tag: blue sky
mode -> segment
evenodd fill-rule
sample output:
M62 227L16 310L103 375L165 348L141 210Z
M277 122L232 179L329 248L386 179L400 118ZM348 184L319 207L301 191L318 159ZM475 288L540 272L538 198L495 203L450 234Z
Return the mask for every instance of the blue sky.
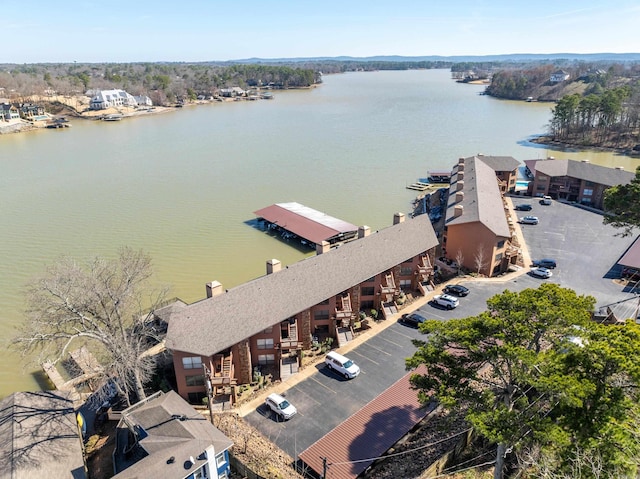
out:
M539 0L535 2L492 0L329 0L319 1L295 0L247 1L189 0L176 1L124 0L93 1L89 0L0 0L5 44L0 51L0 63L77 62L196 61L271 58L396 55L409 56L443 55L485 55L519 53L640 53L640 2L636 0Z

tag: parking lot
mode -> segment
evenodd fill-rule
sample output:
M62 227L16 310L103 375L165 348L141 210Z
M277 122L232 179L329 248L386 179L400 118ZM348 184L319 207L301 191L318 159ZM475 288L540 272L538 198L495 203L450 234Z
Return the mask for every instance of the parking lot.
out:
M505 290L518 291L531 287L536 288L542 282L549 281L573 289L579 294L588 294L596 297L597 307L612 306L618 315L631 318L638 303L637 296L615 281L621 268L615 265L634 239L615 237L616 230L602 224L602 216L575 206L556 202L545 206L530 198L512 197L514 205L526 202L532 204L532 211L525 213L539 217L538 225L520 225L532 259L553 258L558 262L551 279L541 279L525 273L507 280L472 279L459 283L471 289L469 295L460 299L460 305L452 311L426 302L416 310L426 318L445 320L476 315L485 310L488 298ZM321 364L316 372L287 390L286 398L298 408L298 414L286 422L281 422L262 405L244 418L293 458L385 390L405 374L404 359L412 355L415 349L410 340L422 337L419 331L396 322L345 354L360 366L361 374L353 380L345 380Z

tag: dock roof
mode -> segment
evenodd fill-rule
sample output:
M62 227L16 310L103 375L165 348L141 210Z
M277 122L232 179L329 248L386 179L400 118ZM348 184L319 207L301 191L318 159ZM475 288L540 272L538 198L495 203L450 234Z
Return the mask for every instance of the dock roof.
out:
M263 276L231 289L220 295L207 298L179 309L170 318L166 344L169 349L210 356L223 350L309 308L405 261L429 250L439 244L428 216L420 215L340 246L322 254L307 258L274 273Z
M352 224L295 202L290 202L286 203L278 203L261 209L254 212L257 216L277 225L282 228L295 234L300 237L317 244L319 244L341 234L357 232L358 227Z

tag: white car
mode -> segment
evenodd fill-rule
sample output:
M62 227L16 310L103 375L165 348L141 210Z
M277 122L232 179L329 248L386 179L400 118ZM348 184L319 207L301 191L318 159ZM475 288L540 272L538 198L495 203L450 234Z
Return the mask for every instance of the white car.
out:
M450 310L456 308L459 304L458 298L447 294L441 294L433 297L433 303L437 304L446 308Z
M546 279L551 277L553 274L551 270L547 268L541 267L536 267L538 268L534 268L530 271L532 275L537 277L544 278Z
M287 420L294 416L297 412L297 409L282 396L275 393L271 393L265 400L265 405L281 418L283 420Z
M356 377L360 374L360 368L350 359L331 350L325 357L325 363L329 369L336 371L346 379L352 379Z
M537 225L539 221L538 217L534 216L526 216L520 219L520 223L523 224Z

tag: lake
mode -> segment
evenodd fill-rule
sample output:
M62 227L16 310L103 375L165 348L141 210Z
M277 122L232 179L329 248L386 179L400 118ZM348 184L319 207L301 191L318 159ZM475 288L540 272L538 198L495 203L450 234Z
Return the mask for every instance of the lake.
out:
M272 203L295 201L357 225L368 225L374 231L391 225L394 212L409 212L416 193L405 188L432 169L449 169L459 158L478 154L514 156L519 161L547 157L585 159L597 164L634 170L639 160L610 153L554 151L528 142L529 136L544 133L553 104L504 101L481 95L484 86L454 83L447 69L358 73L324 76L324 84L309 90L275 92L273 101L215 103L188 107L162 114L113 122L72 120L72 128L0 136L0 265L0 336L10 339L23 318L23 285L63 254L82 260L95 256L114 256L121 245L142 248L152 256L156 283L172 285L172 295L189 302L205 297L205 283L218 279L226 289L265 274L265 261L277 257L285 266L312 254L287 245L252 227L253 212ZM43 386L32 373L37 367L6 350L0 374L0 398L19 390L37 390Z

